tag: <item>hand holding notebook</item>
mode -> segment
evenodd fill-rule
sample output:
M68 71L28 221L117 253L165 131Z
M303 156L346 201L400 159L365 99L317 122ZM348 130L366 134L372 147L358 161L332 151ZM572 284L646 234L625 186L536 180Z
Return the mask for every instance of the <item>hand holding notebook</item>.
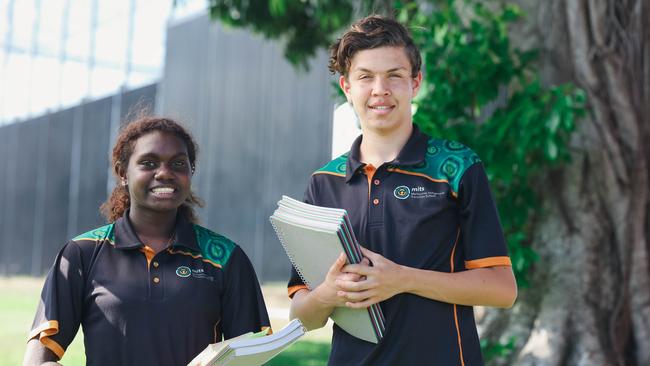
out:
M300 276L309 289L313 289L324 281L330 267L342 251L346 254L349 263L359 263L363 258L360 247L354 235L350 221L345 210L311 205L283 196L270 220L289 258ZM337 307L330 316L335 323L349 334L369 342L378 343L383 336L384 330L384 318L378 303L366 309L353 309L342 307Z

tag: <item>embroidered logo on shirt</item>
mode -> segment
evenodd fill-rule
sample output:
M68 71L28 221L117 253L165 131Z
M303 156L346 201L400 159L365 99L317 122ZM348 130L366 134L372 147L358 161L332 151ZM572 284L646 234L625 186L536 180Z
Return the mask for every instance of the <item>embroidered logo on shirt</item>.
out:
M414 199L433 198L441 198L446 196L446 192L431 192L426 190L425 187L419 186L408 188L410 187L404 186L398 186L394 191L394 195L397 199L404 200L408 198Z
M206 274L203 269L192 269L192 277L196 278L205 279L206 279L210 281L214 281L214 279L213 277Z
M176 274L180 277L181 277L185 278L190 276L191 275L191 271L188 267L184 266L179 266L176 270Z
M196 269L190 269L189 267L185 266L181 266L177 268L176 273L179 277L185 278L190 277L209 280L210 281L214 281L214 277L209 275L205 273L204 269L200 268Z
M402 200L407 199L410 195L411 192L408 186L399 186L395 188L394 192L394 196L398 199Z

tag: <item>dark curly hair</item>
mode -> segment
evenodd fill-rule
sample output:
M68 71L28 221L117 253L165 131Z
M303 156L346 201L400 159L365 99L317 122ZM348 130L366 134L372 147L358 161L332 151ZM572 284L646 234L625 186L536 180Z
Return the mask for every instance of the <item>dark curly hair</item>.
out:
M115 176L118 183L107 200L101 205L100 212L109 222L113 222L124 214L130 205L130 198L127 186L119 184L120 178L118 174L119 169L126 167L133 152L136 140L142 136L152 132L159 131L173 134L182 140L186 145L192 173L194 173L198 146L188 131L177 122L171 119L151 116L145 116L122 126L112 151L111 164ZM204 203L191 191L185 202L179 208L179 214L184 215L191 222L198 222L194 207L201 207Z
M393 19L377 15L372 15L361 19L350 26L350 29L343 34L335 43L330 46L330 55L328 69L333 73L337 72L341 75L347 78L351 64L351 60L358 51L383 47L404 47L406 54L409 59L411 66L411 75L414 79L418 74L420 70L422 62L420 53L408 31L403 25Z

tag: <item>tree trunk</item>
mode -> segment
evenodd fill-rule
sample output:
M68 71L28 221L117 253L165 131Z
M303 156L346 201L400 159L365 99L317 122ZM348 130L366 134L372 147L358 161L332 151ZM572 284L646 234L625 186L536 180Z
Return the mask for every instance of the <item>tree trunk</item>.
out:
M547 181L540 183L545 211L536 224L533 246L540 257L534 268L530 289L522 290L514 308L506 311L488 311L479 324L484 335L505 341L516 336L515 352L508 358L497 363L524 365L650 365L650 264L648 235L650 231L649 210L650 106L650 5L648 0L517 0L529 16L515 33L519 38L515 40L521 47L533 46L541 50L540 67L546 83L572 82L587 92L589 116L580 121L572 142L573 153L572 162L560 170L551 173Z

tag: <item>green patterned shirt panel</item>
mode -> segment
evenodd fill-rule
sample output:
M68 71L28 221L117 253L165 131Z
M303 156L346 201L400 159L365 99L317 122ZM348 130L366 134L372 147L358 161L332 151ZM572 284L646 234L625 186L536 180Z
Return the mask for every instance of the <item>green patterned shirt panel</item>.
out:
M435 180L447 182L454 194L457 194L462 177L466 170L476 163L481 162L479 156L466 146L458 142L436 138L429 138L425 158L422 163L412 166L399 166L399 169L410 172L424 175ZM329 162L313 174L329 174L345 176L346 172L346 165L349 153L346 153Z
M201 251L201 256L205 259L210 261L224 268L234 250L236 249L237 245L229 239L225 237L199 225L194 224L193 228L196 235L196 239Z
M92 241L96 242L107 241L113 246L115 242L114 233L114 223L110 223L101 227L91 230L85 233L79 235L73 238L72 241Z
M346 153L332 160L322 167L313 174L330 174L344 176L346 175L346 169L347 161L349 153Z
M424 161L420 164L403 168L405 170L416 173L423 174L433 179L438 180L446 181L454 193L458 193L460 183L465 171L475 164L481 162L479 156L466 146L458 142L443 139L429 138L428 145Z

